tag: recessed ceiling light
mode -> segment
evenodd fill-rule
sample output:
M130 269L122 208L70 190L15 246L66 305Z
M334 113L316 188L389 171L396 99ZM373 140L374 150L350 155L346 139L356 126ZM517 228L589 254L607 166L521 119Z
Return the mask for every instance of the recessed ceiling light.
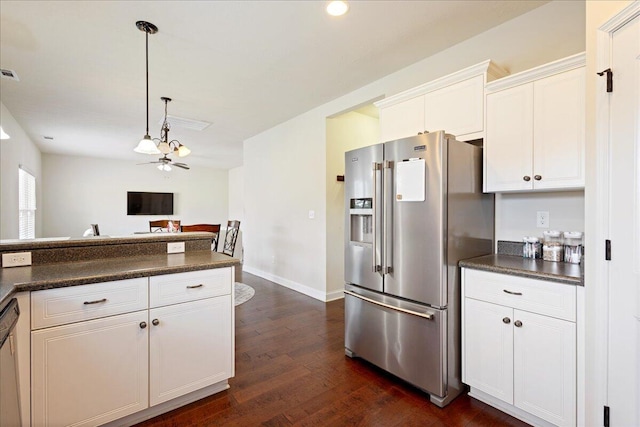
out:
M349 9L349 6L346 1L331 1L327 6L326 10L328 14L332 15L333 16L341 16L347 13Z

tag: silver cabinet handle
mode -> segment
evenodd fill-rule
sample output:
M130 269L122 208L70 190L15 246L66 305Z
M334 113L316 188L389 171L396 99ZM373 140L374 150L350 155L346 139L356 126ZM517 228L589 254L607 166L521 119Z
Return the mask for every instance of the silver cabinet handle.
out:
M530 182L531 178L530 176L525 176L524 175L523 180L528 182L529 180Z
M522 327L523 323L519 320L518 320L514 322L514 325L517 327Z
M393 161L385 161L383 167L383 186L384 190L383 203L383 239L384 243L383 258L383 274L389 274L393 272L393 267L392 263L393 257L392 251L393 247L393 220L392 216L393 210L393 186L392 181L394 164Z
M540 181L542 178L542 176L540 175L535 175L534 178L535 180Z
M147 327L147 323L143 321L144 322L141 322L140 321L139 326L141 329L145 329Z
M377 255L378 251L377 232L377 225L376 221L377 217L377 194L378 190L377 183L377 173L381 168L381 164L373 161L372 165L373 175L372 173L373 181L372 213L372 236L373 240L372 251L372 270L374 273L381 270L381 266L378 260Z
M185 288L189 289L193 289L198 288L205 286L203 284L200 284L196 285L190 285Z
M99 300L89 301L84 301L83 305L88 305L102 303L107 302L107 299L105 298L103 298Z
M360 299L367 302L386 308L400 312L424 318L430 320L434 320L434 315L431 313L423 313L397 307L392 306L363 296L353 292L344 289L344 293Z
M504 289L503 288L503 292L513 295L517 295L520 296L523 294L520 292L514 292Z
M152 322L153 325L156 326L160 324L158 323L160 323L158 319L153 319Z
M511 322L510 318L506 317L505 317L502 319L503 323L508 324Z

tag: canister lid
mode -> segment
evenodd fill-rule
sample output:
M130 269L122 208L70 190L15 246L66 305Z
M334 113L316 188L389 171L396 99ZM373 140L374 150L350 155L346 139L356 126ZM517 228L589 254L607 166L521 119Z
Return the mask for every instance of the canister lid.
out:
M525 243L535 243L539 242L539 238L538 237L530 236L526 236L522 238Z
M578 231L574 231L572 232L565 232L564 234L564 238L569 239L581 239L583 235L583 233Z
M561 237L561 231L555 230L547 230L549 231L544 231L543 233L545 237L552 237L557 238Z

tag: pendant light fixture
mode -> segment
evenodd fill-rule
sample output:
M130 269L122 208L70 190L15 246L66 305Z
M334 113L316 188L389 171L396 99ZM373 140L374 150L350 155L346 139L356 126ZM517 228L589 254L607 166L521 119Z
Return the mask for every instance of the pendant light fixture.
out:
M144 21L137 21L136 26L139 30L145 32L146 46L146 133L142 139L134 149L135 152L146 154L159 154L161 153L149 134L149 83L148 39L149 34L157 34L158 29L154 24Z
M161 99L165 104L165 112L164 119L161 130L161 137L157 146L158 150L163 154L177 153L178 157L184 157L188 155L191 151L185 146L175 139L170 141L168 136L170 128L170 124L167 120L167 106L169 101L170 103L172 99L167 97L161 97Z

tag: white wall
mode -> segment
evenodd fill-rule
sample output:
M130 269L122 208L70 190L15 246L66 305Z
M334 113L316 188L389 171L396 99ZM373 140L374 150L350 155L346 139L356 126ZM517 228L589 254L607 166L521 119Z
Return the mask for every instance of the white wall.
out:
M488 59L492 60L514 73L580 52L584 50L585 3L576 1L554 1L477 36L296 117L245 141L244 147L245 207L245 270L249 271L324 300L327 294L326 255L328 251L342 251L342 242L326 242L327 193L326 173L327 167L325 118L383 95L389 96ZM315 220L308 219L308 212L315 209Z
M161 172L152 165L137 165L131 161L44 154L42 159L43 189L42 204L46 213L43 219L43 233L44 237L65 236L81 236L91 223L98 223L102 235L128 235L138 231L149 231L148 220L163 219L167 216L127 216L127 191L174 192L174 215L170 218L181 220L182 224L205 223L215 223L226 224L228 213L228 175L226 170L217 170L194 166L189 170L176 169L169 172Z
M244 179L243 166L233 168L228 171L229 193L229 208L228 219L241 220L241 228L244 221L244 194L245 190L244 185Z
M355 112L349 112L326 120L326 133L327 137L326 148L326 210L326 233L327 239L326 262L326 288L327 300L343 297L344 281L344 229L345 225L344 182L338 182L336 176L345 174L345 152L354 149L375 144L379 141L379 119Z
M9 135L10 139L0 141L0 239L15 239L19 238L18 170L20 165L35 176L36 182L36 221L35 225L36 237L42 237L42 219L44 211L42 201L42 191L41 156L40 151L24 131L3 103L0 103L0 124L5 132Z
M578 231L584 232L584 191L568 191L566 192L531 193L508 193L496 195L496 229L495 234L496 240L522 241L523 236L535 236L542 237L543 230ZM549 228L545 229L536 227L536 216L538 211L544 211L549 212Z

